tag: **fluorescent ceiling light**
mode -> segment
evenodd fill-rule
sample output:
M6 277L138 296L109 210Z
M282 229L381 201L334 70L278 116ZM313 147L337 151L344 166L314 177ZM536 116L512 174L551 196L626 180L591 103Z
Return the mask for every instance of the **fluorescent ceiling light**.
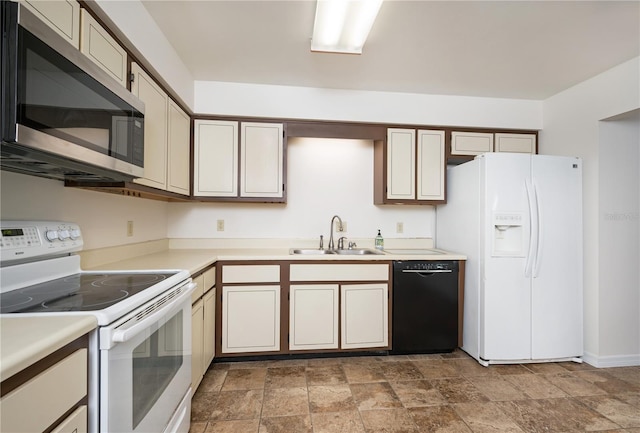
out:
M316 13L310 51L337 52L342 53L361 54L363 46L377 15L383 0L317 0Z

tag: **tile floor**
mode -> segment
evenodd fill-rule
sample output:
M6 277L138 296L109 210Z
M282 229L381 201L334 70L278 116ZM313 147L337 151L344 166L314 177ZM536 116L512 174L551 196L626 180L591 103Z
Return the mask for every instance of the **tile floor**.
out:
M471 433L508 432L512 433L575 432L640 433L640 367L597 369L586 364L568 363L529 364L482 367L461 350L450 354L324 358L294 360L217 363L210 367L193 399L191 433L387 433L409 433L424 432Z

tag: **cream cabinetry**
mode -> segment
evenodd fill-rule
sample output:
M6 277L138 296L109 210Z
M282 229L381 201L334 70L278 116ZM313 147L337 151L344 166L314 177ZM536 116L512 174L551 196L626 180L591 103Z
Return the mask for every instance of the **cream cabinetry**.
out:
M290 350L296 350L341 348L346 349L388 348L389 344L389 307L388 309L390 265L386 263L355 264L351 263L330 263L326 264L290 264L291 291L290 296ZM340 343L334 342L339 328ZM340 321L335 317L340 314ZM341 299L338 305L338 295Z
M495 151L498 152L527 153L536 154L536 134L501 133L495 133Z
M160 189L166 189L167 181L167 151L168 147L167 128L168 96L152 78L136 63L132 63L131 67L133 78L131 86L131 92L145 103L144 134L144 177L133 181L137 183Z
M346 284L341 286L341 347L345 349L388 347L388 339L389 333L388 284L377 283L375 284Z
M45 370L27 380L19 386L5 394L0 401L1 414L0 419L0 431L16 433L27 433L49 431L52 427L61 432L71 431L86 432L87 426L86 405L78 405L87 396L88 388L88 352L85 347L74 351ZM61 422L57 422L62 416L72 410L77 404L77 409Z
M492 152L494 144L494 133L464 132L453 131L451 134L451 155L478 155L487 152Z
M74 0L20 0L25 6L61 36L75 47L79 49L80 43L80 5L78 1Z
M284 201L284 124L210 120L198 119L194 123L194 196L229 199L251 200Z
M445 130L424 130L389 128L387 134L386 151L374 151L374 159L384 158L387 162L383 165L378 161L373 165L384 166L384 174L376 171L374 180L378 188L384 183L384 193L374 193L374 200L376 204L390 204L394 203L417 204L436 204L445 200ZM375 146L383 146L383 142L377 142Z
M144 150L144 178L134 179L134 182L151 187L187 195L189 194L189 161L190 121L188 115L177 106L154 80L137 63L132 63L131 68L133 79L131 87L131 92L145 103Z
M289 309L290 313L289 344L289 350L304 350L337 349L339 345L338 337L339 315L339 284L292 284L290 288L290 300Z
M221 354L264 352L276 352L280 350L280 316L281 306L280 265L222 265Z
M192 295L192 387L194 392L196 390L213 359L215 354L215 298L216 294L215 281L215 267L212 267L194 278L194 281L197 285Z
M81 19L80 50L84 54L123 86L127 87L127 53L118 43L89 13L86 9L81 9Z

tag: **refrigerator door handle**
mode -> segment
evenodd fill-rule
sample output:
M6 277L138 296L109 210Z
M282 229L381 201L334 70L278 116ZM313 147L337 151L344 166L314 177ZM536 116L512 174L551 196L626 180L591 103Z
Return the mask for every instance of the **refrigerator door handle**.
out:
M539 274L541 259L543 238L542 233L543 228L541 223L542 219L542 209L541 202L539 198L537 189L534 183L533 185L533 189L535 201L536 215L536 251L534 259L533 274L533 278L537 278Z
M533 186L529 180L525 180L525 186L527 194L529 215L530 227L529 245L528 252L525 264L525 277L531 277L534 264L534 255L537 251L538 229L538 224L537 199L535 196L535 191Z

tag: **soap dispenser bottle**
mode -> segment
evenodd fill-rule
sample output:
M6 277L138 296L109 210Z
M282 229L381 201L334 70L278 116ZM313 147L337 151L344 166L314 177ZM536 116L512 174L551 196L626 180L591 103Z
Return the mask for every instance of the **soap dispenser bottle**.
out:
M383 250L384 248L384 240L381 234L380 229L378 229L378 232L376 237L375 238L375 248L379 250Z

